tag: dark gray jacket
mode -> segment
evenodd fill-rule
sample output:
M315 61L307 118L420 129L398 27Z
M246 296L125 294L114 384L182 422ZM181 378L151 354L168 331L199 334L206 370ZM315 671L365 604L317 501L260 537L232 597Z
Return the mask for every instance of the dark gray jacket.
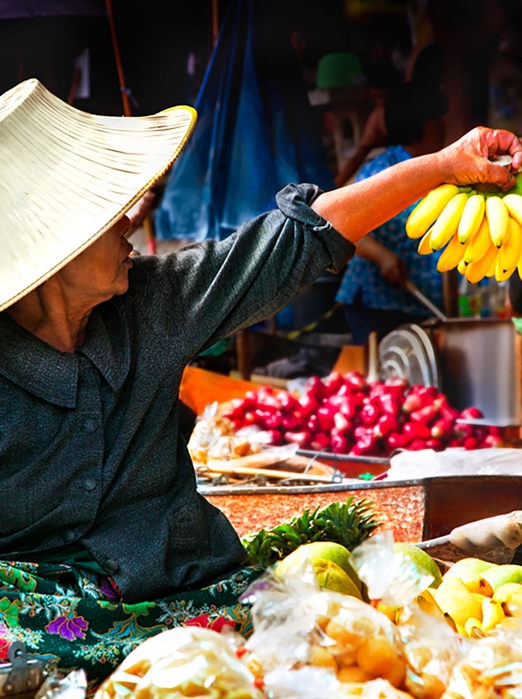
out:
M179 429L179 386L184 367L200 350L280 310L326 269L340 271L355 249L306 205L319 193L313 185L288 186L277 196L278 209L252 221L224 241L195 243L166 256L137 258L131 271L129 292L95 308L90 317L86 344L76 353L60 353L15 324L6 313L0 314L0 558L33 560L39 553L79 543L113 576L127 603L157 598L180 590L198 588L241 565L245 551L227 519L197 492L193 467Z

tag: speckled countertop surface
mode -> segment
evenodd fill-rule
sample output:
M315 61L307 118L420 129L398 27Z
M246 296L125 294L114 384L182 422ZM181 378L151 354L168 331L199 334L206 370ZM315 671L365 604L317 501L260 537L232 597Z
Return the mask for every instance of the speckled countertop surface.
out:
M228 516L240 536L264 528L270 528L301 514L306 509L312 510L335 501L345 502L350 496L356 499L365 498L371 502L375 513L382 521L381 527L393 530L395 540L415 542L428 540L449 534L452 529L466 523L520 509L520 494L522 490L522 476L480 476L458 475L447 477L431 477L405 481L376 480L372 481L362 481L351 479L326 485L314 485L267 487L224 486L200 488L201 493Z
M318 507L324 507L332 502L339 501L343 502L352 496L356 499L367 499L373 503L372 509L382 522L381 526L392 530L396 541L422 541L425 506L425 490L421 485L378 488L344 489L341 485L325 489L304 486L300 489L295 487L279 488L272 491L260 489L243 493L238 489L232 494L230 488L214 489L206 489L203 493L208 500L226 514L240 536L264 528L270 528L295 516L299 516L306 509L312 510Z

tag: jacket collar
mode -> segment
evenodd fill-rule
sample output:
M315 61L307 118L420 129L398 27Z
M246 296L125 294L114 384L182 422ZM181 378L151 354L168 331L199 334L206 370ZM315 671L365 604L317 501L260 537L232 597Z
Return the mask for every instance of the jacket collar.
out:
M87 340L77 353L60 352L43 342L20 326L5 313L0 313L0 374L9 380L38 397L61 407L72 408L76 407L80 361L80 356L85 356L93 363L113 390L118 390L127 376L130 364L130 351L128 339L117 304L109 302L93 310L87 328Z

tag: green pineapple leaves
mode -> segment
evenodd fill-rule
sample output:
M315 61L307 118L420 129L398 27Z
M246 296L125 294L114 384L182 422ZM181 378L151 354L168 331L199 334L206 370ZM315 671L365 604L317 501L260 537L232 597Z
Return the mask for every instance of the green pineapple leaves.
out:
M266 568L283 558L301 545L314 541L331 541L341 544L351 551L360 544L381 524L372 510L373 503L366 499L355 500L350 496L345 502L334 502L323 508L317 508L311 512L306 508L301 514L268 530L262 529L255 533L245 535L241 540L247 552L247 565L259 565Z

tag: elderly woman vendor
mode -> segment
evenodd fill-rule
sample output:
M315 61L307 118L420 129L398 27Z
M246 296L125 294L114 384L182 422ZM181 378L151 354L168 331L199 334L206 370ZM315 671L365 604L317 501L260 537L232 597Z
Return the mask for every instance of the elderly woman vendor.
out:
M522 147L513 133L479 127L439 152L405 161L364 181L325 193L312 184L289 185L277 194L277 209L246 223L226 240L191 244L169 255L131 258L128 211L169 168L188 140L197 116L190 107L176 107L149 117L104 117L81 112L50 93L36 79L24 81L0 97L0 205L2 248L0 259L0 469L2 500L0 515L0 649L19 639L31 653L56 662L60 668L84 666L90 678L103 678L143 639L178 624L234 624L241 632L248 632L248 613L237 599L259 572L244 566L245 553L238 536L224 515L198 494L193 466L179 428L180 410L178 391L184 366L206 347L279 311L326 270L340 271L353 254L358 239L443 182L514 184L511 171L491 161L494 154L511 153L515 171L522 163Z

